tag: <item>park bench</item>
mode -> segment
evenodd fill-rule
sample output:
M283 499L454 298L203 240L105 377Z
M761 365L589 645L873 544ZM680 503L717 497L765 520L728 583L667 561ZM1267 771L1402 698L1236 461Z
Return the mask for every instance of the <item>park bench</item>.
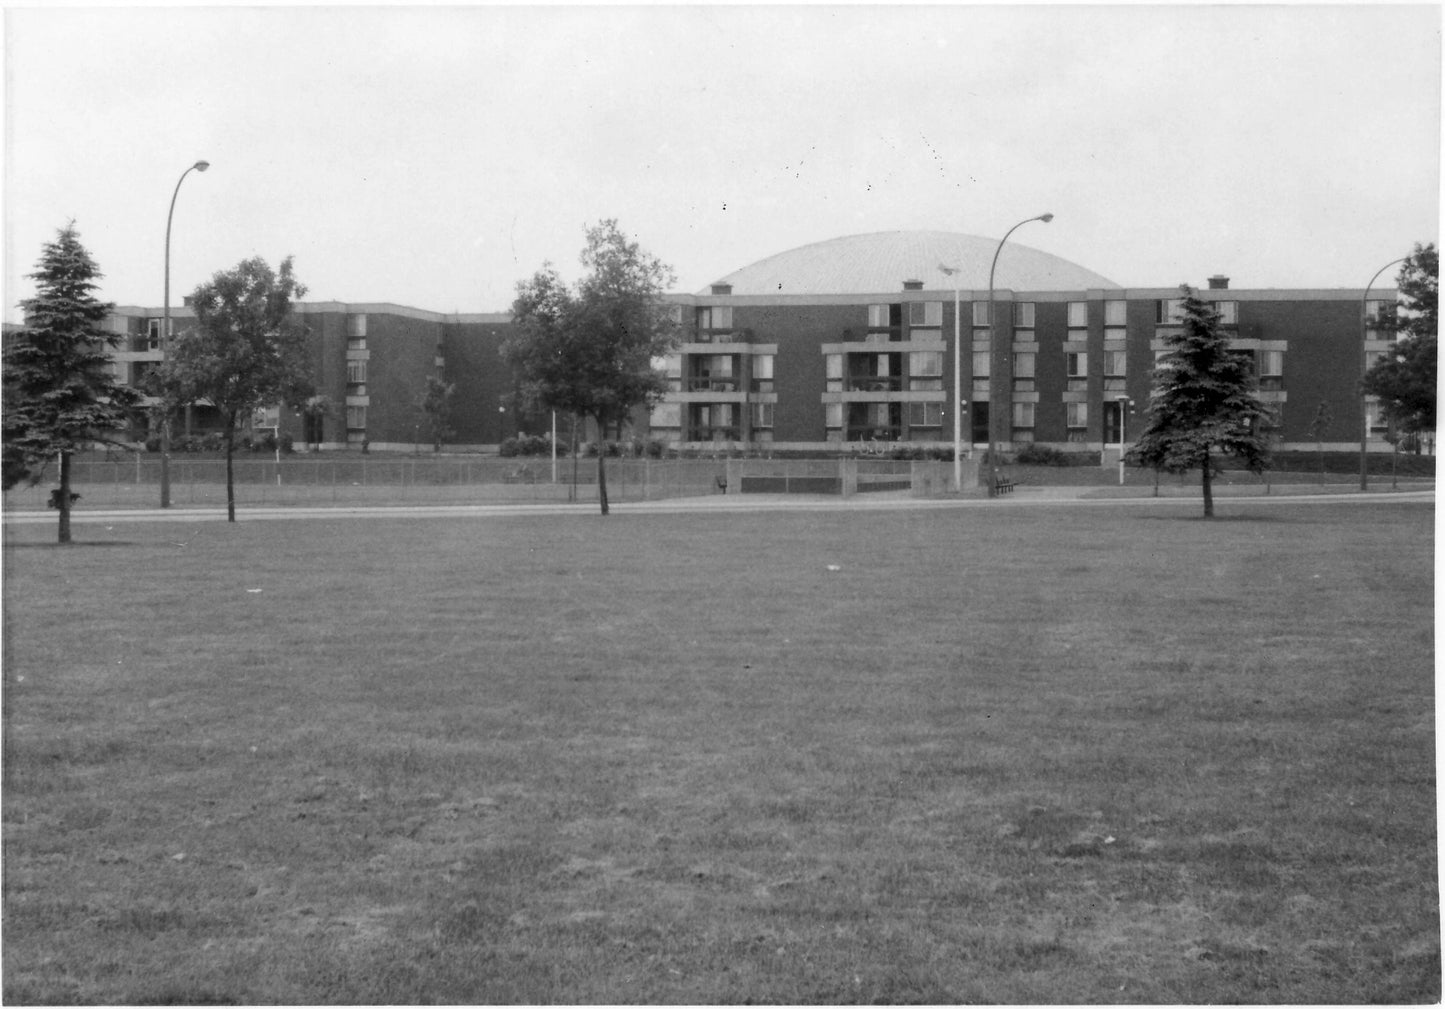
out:
M1014 481L1005 475L1000 474L995 479L994 487L997 495L1005 494L1013 491L1016 485Z

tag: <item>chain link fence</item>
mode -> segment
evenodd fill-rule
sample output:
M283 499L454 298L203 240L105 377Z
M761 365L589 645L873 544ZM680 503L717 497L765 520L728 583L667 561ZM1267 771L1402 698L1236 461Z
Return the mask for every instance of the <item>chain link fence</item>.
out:
M388 504L447 504L597 501L597 460L587 459L559 459L554 473L550 459L523 458L321 457L274 460L236 459L233 465L235 497L238 504L261 505ZM606 473L609 501L644 501L724 492L726 460L667 460L607 458ZM155 456L138 456L113 460L77 460L72 463L72 490L81 495L82 507L158 507L162 466ZM226 499L226 460L173 458L169 465L172 505L224 506ZM58 478L54 463L36 487L18 486L5 494L6 508L43 508Z

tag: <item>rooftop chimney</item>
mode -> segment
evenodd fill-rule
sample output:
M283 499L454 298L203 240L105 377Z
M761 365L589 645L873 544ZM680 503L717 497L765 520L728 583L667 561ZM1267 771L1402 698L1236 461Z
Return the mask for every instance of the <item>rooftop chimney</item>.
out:
M1216 290L1223 290L1229 288L1229 277L1224 275L1215 275L1208 278L1209 288Z
M711 291L713 295L731 295L732 291L732 285L725 283L716 283L711 286Z
M905 280L903 286L904 290L909 291L923 290L923 282L920 280Z

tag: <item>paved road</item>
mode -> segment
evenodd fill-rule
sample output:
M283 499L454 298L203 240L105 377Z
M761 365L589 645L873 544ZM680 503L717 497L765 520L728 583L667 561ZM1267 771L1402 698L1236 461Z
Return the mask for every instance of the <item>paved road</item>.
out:
M1033 488L1001 498L915 498L904 495L862 495L844 500L836 496L794 495L726 495L612 504L613 515L697 513L749 513L787 511L869 512L895 510L1007 509L1063 506L1101 508L1180 508L1198 511L1202 505L1198 497L1084 497L1095 488ZM248 506L237 509L237 521L362 518L419 518L599 515L594 503L356 506ZM1228 510L1239 506L1262 507L1316 503L1379 505L1434 502L1434 490L1366 493L1218 496L1215 507ZM93 524L225 521L224 507L174 507L170 509L78 509L72 513L72 522ZM6 525L55 524L55 512L26 511L3 514Z

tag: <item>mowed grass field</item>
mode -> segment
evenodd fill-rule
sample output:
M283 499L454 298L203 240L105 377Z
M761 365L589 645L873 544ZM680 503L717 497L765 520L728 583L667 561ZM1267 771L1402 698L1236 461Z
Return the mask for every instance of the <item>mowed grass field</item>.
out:
M1216 521L1197 519L1197 505L537 518L393 519L77 526L78 546L53 548L51 526L4 530L4 1001L8 1003L327 1003L1436 1002L1441 996L1435 809L1432 505L1222 504Z

